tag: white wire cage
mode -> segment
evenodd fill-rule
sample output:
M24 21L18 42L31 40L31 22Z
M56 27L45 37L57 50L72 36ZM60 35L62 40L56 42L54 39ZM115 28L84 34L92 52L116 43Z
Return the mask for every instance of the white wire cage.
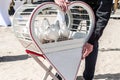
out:
M81 3L79 3L75 2L74 4L70 4L66 13L63 12L58 5L54 5L54 3L51 4L47 3L37 6L39 5L35 5L29 4L21 6L16 12L13 19L13 24L16 35L24 46L26 48L28 47L31 49L33 48L35 49L36 52L36 48L35 46L33 47L32 43L33 44L34 43L32 37L31 39L31 35L33 36L42 49L47 49L45 53L48 52L60 50L62 50L63 46L64 46L64 49L73 48L80 46L79 44L84 44L87 40L88 39L90 34L88 34L92 31L94 24L94 15L92 11L88 6ZM32 29L31 32L33 34L30 34L30 29ZM56 49L52 49L49 47L52 47ZM56 26L58 26L58 30L57 28ZM32 48L29 46L31 45ZM61 45L61 49L60 48ZM47 5L48 4L50 5Z
M73 50L76 49L80 48L81 51L83 46L89 38L92 33L94 27L95 19L94 14L90 6L83 2L79 1L74 1L76 2L70 2L72 3L68 4L68 10L65 12L56 4L52 2L46 2L38 5L28 4L21 6L16 12L13 19L13 23L14 31L17 37L21 43L26 49L36 52L38 52L38 54L43 54L48 60L49 61L49 58L52 58L54 54L59 55L56 57L58 57L65 53L63 51ZM73 80L73 78L69 77L62 77L63 79L68 80ZM81 59L82 54L82 50L79 54L79 56L77 60ZM79 66L78 64L81 63L78 61L77 67L74 68L76 71ZM64 75L68 76L67 73L66 71ZM58 54L60 51L63 54ZM63 68L61 68L61 70L66 67L63 66ZM50 62L55 62L53 61L55 60L51 61ZM70 59L72 60L71 62L74 60ZM55 67L55 65L52 66ZM58 71L60 72L59 69ZM76 74L75 72L74 75ZM57 63L56 61L55 63ZM61 60L61 57L60 58Z
M30 37L29 26L29 20L33 10L35 10L33 9L37 7L37 5L27 4L24 5L20 6L16 11L13 17L13 26L15 34L18 39L24 47L28 49L33 51L37 51L38 52L39 51L32 40L31 35Z

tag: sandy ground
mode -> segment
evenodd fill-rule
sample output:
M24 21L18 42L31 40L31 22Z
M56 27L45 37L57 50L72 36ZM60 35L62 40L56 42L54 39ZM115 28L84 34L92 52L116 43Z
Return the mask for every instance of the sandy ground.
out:
M45 75L41 72L44 72L39 66L31 57L26 54L23 47L16 38L13 32L13 31L12 27L0 27L0 80L42 80L43 75ZM116 20L110 19L109 23L106 28L103 35L100 40L99 53L96 68L95 75L95 79L98 80L120 80L120 44L119 42L120 38L119 34L120 30L120 20ZM82 76L82 73L84 69L84 59L81 64L81 67L78 74L80 76Z

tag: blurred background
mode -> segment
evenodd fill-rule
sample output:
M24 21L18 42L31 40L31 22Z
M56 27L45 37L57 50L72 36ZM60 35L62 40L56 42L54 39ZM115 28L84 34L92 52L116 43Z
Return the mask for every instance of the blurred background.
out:
M30 56L25 53L25 48L21 45L17 39L14 34L12 23L13 16L15 12L21 5L28 4L39 4L45 1L46 0L4 0L7 1L5 5L3 0L0 0L0 80L41 80L41 76L42 78L43 76L42 72L44 71ZM102 36L99 41L100 45L99 46L99 53L96 67L95 78L93 79L98 80L120 80L120 41L119 31L120 33L120 1L118 0L114 0L113 2L113 6L111 10L111 17L107 26ZM84 69L84 60L82 60L81 66L78 73L78 80L80 80L82 73ZM6 6L7 5L9 6Z

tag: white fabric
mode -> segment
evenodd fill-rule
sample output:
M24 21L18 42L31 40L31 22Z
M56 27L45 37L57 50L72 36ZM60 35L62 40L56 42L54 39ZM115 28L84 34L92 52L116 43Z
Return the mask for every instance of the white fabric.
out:
M5 1L1 0L0 1L0 25L5 26L11 25L11 22L9 17L8 10L10 3L11 0L3 0Z
M15 6L14 7L15 11L22 5L23 5L25 1L15 1Z

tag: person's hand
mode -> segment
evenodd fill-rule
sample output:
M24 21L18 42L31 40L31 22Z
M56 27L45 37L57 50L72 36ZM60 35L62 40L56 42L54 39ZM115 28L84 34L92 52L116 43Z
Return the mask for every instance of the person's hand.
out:
M82 59L86 58L93 50L93 45L89 43L86 43L83 47L83 54Z
M54 0L55 2L56 3L61 7L63 11L66 11L68 9L67 5L69 2L65 0Z

